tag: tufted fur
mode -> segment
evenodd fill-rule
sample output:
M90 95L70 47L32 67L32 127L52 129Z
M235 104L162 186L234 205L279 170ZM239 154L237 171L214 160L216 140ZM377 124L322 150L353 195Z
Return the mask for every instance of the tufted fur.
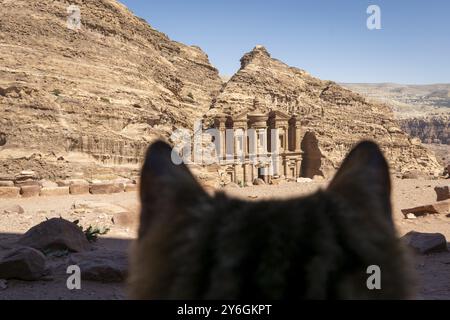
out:
M238 299L242 298L263 299L401 299L410 297L411 279L405 254L396 234L391 214L389 169L378 146L371 142L361 142L348 156L328 188L310 196L296 199L249 202L229 198L221 192L212 197L206 194L185 166L174 165L171 160L171 148L163 142L157 142L150 147L142 170L141 185L142 210L139 237L135 244L132 256L129 285L130 297L138 299ZM366 281L369 276L366 272L369 265L378 265L381 269L381 290L367 290Z

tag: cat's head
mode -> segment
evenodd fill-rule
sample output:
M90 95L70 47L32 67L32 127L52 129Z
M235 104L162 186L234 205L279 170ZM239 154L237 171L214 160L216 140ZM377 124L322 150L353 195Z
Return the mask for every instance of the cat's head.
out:
M293 259L288 263L298 269L297 275L274 266L273 273L283 274L277 286L268 286L270 292L265 292L264 283L272 283L270 268L262 272L254 271L260 278L246 286L257 286L261 297L277 297L296 296L290 283L299 287L297 298L397 298L408 297L410 276L406 270L402 247L398 241L392 216L391 201L391 184L388 164L376 143L366 141L359 144L351 151L326 189L309 196L286 200L250 201L232 199L220 192L213 196L206 193L184 164L177 165L172 162L172 148L164 142L156 142L149 148L142 171L140 193L142 205L138 240L134 260L140 266L135 273L152 272L156 275L151 285L145 284L146 279L137 277L134 284L141 287L138 292L153 291L152 297L160 293L161 297L178 296L166 288L173 285L173 278L177 274L174 257L174 246L185 246L190 241L195 241L213 228L222 236L203 237L209 241L218 241L217 252L212 259L219 270L204 276L215 282L214 277L235 279L224 270L220 270L222 263L226 265L237 259L233 255L243 257L241 263L252 251L259 241L265 245L294 239L298 243L281 255L280 259ZM243 283L222 285L219 278L219 284L212 284L211 292L199 296L217 298L240 297L237 291L253 289L239 287ZM368 268L373 265L381 267L381 291L367 289ZM196 260L195 248L190 248L193 252L183 260L185 264L202 264ZM227 241L240 248L225 254ZM217 224L203 229L201 221L209 219ZM189 294L179 293L179 297L197 297L191 290ZM189 285L194 287L197 280L193 279ZM238 226L230 232L228 225ZM263 255L257 259L272 259ZM249 268L260 268L248 263ZM251 242L247 247L244 238ZM183 288L178 287L178 292L183 292ZM146 296L138 293L135 297Z

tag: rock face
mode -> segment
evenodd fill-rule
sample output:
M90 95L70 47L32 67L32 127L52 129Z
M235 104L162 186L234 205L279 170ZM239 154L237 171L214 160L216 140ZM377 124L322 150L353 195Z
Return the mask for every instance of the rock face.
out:
M277 110L290 114L298 114L302 121L302 128L304 136L308 131L313 133L317 139L320 152L321 164L322 172L328 176L333 173L351 147L360 139L372 139L378 142L390 161L392 169L399 172L418 170L433 173L439 170L440 166L433 155L426 150L420 143L414 143L399 127L390 108L385 105L367 102L363 97L344 88L331 81L323 81L313 77L303 70L291 67L271 57L264 47L258 46L241 58L241 68L224 86L216 99L209 113L212 116L218 113L237 114L244 112L267 112L271 110ZM305 153L315 148L310 144L316 139L305 139L302 143L302 148Z
M88 250L90 246L88 241L85 235L78 226L71 222L60 218L53 218L33 227L20 238L18 242L20 245L32 247L41 251L52 250L62 250L66 249L75 252L80 252Z
M165 35L155 30L115 0L74 0L69 3L80 8L81 30L68 29L68 2L62 1L17 0L2 2L0 14L0 62L0 162L0 175L10 175L23 168L34 169L39 179L74 177L80 170L86 177L100 169L98 164L138 166L148 143L158 137L168 138L175 128L193 128L193 122L206 114L212 116L217 112L235 113L274 109L301 116L303 134L310 133L302 143L302 150L314 161L319 159L323 174L327 176L334 172L349 149L360 139L374 139L381 145L395 171L419 170L432 173L439 168L438 162L418 143L413 143L394 121L388 106L366 102L364 98L329 81L322 81L272 58L264 47L259 46L242 58L240 69L225 85L201 48L172 41ZM89 168L83 156L96 164ZM101 170L105 170L114 166L103 166Z
M0 57L0 152L22 160L20 168L32 163L36 168L42 168L41 164L55 171L64 170L64 158L57 157L51 167L37 155L30 159L30 150L36 150L42 155L64 152L82 152L101 162L111 164L137 164L150 141L159 136L168 137L174 127L192 128L192 122L206 112L222 84L218 72L210 63L206 54L196 46L188 46L171 40L134 15L124 6L114 0L89 0L57 1L18 0L14 1L2 1L0 13L0 40L2 48ZM80 6L81 14L81 29L77 31L67 28L68 4ZM16 167L9 162L8 166L0 167L0 174L4 171L12 170Z
M450 115L442 115L438 116L431 116L418 118L402 119L400 121L401 127L409 134L414 137L418 137L423 143L434 144L443 144L450 145Z

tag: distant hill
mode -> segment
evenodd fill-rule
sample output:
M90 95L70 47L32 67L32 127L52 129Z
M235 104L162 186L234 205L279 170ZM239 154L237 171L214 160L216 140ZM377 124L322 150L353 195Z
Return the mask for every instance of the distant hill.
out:
M392 107L395 113L396 118L409 118L434 115L446 114L450 114L450 84L416 85L406 85L391 83L381 83L377 84L363 83L342 83L343 86L351 90L359 93L371 99L386 103Z
M247 113L267 113L271 110L291 114L297 114L302 120L302 131L305 136L308 132L314 134L317 139L320 152L322 172L329 176L339 166L343 158L355 143L363 139L370 139L378 142L390 160L391 168L396 171L420 170L425 171L436 169L437 162L418 141L414 141L401 129L395 120L391 109L384 104L372 102L361 95L345 88L334 82L321 80L300 69L288 65L272 57L264 46L256 46L253 50L245 54L241 59L241 67L224 85L221 91L212 104L209 114L224 113L237 116Z
M359 93L374 101L383 102L391 107L402 128L412 136L420 139L427 147L435 152L439 161L443 164L450 164L450 84L416 85L405 85L390 83L373 84L349 83L342 83L344 87Z

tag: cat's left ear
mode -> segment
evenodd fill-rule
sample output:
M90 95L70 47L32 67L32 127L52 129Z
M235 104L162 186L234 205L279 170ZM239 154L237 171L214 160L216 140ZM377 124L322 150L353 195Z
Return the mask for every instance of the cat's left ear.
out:
M140 238L155 223L162 220L167 219L173 222L188 211L192 207L199 203L201 199L209 197L191 173L184 163L176 164L175 162L181 162L176 152L172 156L172 148L165 142L159 141L154 143L149 147L144 164L142 168L140 186L141 208L141 213L139 233Z
M342 164L328 188L330 192L337 194L344 198L351 206L364 212L370 211L376 214L384 215L393 224L392 217L391 198L391 184L388 164L378 145L373 142L366 141L360 143L351 151Z

